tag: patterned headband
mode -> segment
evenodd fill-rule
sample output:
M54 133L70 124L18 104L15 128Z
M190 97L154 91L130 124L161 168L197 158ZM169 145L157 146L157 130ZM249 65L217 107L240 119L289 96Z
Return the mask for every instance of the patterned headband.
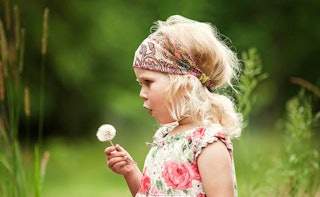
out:
M197 77L203 85L207 87L210 92L212 92L215 90L214 83L210 78L197 67L195 62L187 50L181 43L177 42L173 42L169 39L167 35L161 32L157 32L152 34L144 40L136 51L133 66L135 68L145 69L148 70L181 75L190 74Z

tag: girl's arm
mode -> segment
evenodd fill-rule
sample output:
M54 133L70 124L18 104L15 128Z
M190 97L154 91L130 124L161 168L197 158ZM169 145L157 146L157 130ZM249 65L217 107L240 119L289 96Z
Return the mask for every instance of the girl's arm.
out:
M201 178L203 182L205 192L208 197L218 196L229 197L234 197L234 188L232 168L232 164L231 160L230 155L224 143L218 140L218 141L210 144L202 150L202 152L199 156L198 161L198 165Z
M114 146L108 147L105 149L105 153L107 157L107 164L110 169L115 173L123 175L131 192L134 197L136 193L137 193L140 186L140 182L142 174L141 173L137 165L132 159L128 152L119 145Z

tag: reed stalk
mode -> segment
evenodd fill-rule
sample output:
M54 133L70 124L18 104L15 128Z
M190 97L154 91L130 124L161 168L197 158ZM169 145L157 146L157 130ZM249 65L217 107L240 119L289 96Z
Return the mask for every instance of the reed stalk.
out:
M34 148L34 168L32 172L34 179L33 181L29 179L30 171L24 160L23 153L21 149L21 143L19 137L19 126L21 122L21 115L23 111L28 123L31 116L30 99L30 91L29 87L25 86L22 77L24 67L25 29L20 27L20 20L19 7L16 5L13 6L13 13L10 12L10 0L4 0L4 19L0 17L0 109L1 110L0 117L0 172L1 176L0 183L0 196L20 197L25 196L33 196L40 197L44 174L49 155L46 151L41 158L40 156L41 152L44 109L45 73L45 61L48 23L48 9L45 9L43 21L43 31L41 51L42 58L41 67L40 108L38 137L38 141Z

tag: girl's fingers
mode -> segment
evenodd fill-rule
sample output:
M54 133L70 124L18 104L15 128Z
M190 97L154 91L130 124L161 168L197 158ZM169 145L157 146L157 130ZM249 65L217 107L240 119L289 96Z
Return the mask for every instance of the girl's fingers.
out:
M113 160L109 160L107 163L108 167L112 169L115 168L119 168L127 164L126 160L119 160L117 161Z
M109 155L107 159L108 166L112 166L117 163L119 162L123 162L124 161L126 165L127 163L127 159L126 155L122 153L120 154L117 153L113 154L111 153L110 157Z
M126 153L125 149L124 149L118 144L115 146L110 146L106 148L104 152L105 152L106 155L108 155L115 151L120 152Z
M105 150L105 153L107 157L107 166L110 168L114 171L118 171L118 170L126 165L129 165L136 164L136 162L134 162L128 152L118 144L114 145L116 146L107 147Z
M106 156L108 157L107 158L108 160L113 158L120 157L126 157L126 153L125 152L121 152L116 151L112 152Z
M105 150L105 154L108 158L109 160L109 158L118 157L122 157L126 156L127 152L122 148L119 148L121 149L115 147L115 146L109 146L111 147L107 147ZM117 146L120 147L118 144Z
M115 149L118 151L122 152L126 152L127 151L118 144L116 144Z
M131 163L132 164L137 164L126 151L126 150L122 148L118 143L115 147L117 151L122 152L124 152L124 155L123 155L127 161Z
M106 155L108 155L112 152L116 150L117 149L113 146L109 146L111 147L107 147L104 152L105 152Z

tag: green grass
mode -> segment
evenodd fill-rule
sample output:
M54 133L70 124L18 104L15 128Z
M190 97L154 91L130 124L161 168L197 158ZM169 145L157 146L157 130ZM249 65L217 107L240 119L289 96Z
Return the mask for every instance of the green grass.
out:
M44 184L42 196L47 197L65 196L72 197L84 197L93 196L97 197L108 196L123 197L131 195L122 176L115 174L107 167L104 153L104 149L109 144L102 143L95 139L90 139L87 141L68 141L61 139L54 139L47 142L45 147L50 153L50 158L47 167L46 178ZM132 144L127 145L121 144L129 150L131 150L131 154L134 156L141 152L145 152L143 144L139 146ZM142 169L143 161L137 155L137 162ZM135 147L142 148L139 150Z
M234 155L237 178L239 196L253 197L260 196L269 196L272 189L268 179L269 179L269 172L276 168L275 164L277 163L280 158L280 154L283 149L282 139L278 136L274 134L269 134L262 132L262 133L258 130L252 130L253 134L248 135L246 134L242 135L239 140L234 141ZM271 184L279 184L274 182Z

